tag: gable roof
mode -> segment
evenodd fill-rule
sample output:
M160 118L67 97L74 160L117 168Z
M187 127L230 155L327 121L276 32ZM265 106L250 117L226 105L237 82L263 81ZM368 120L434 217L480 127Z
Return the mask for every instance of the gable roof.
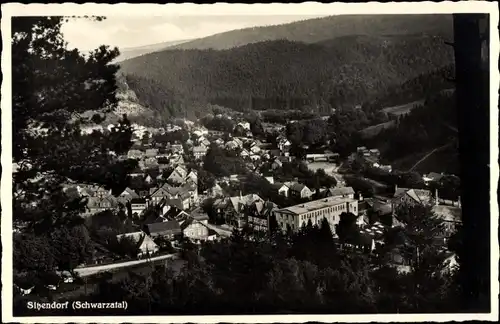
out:
M426 177L431 179L435 181L439 181L444 175L434 172L430 172Z
M169 234L177 234L181 233L181 228L178 221L171 220L173 221L170 221L147 224L146 226L150 234L160 234L164 233Z
M139 198L139 195L133 190L128 187L118 196L120 197L135 198Z
M290 190L297 192L300 192L306 188L307 188L307 186L303 184L296 182L294 182L289 186Z
M394 195L394 198L400 198L404 196L405 195L407 195L417 202L421 204L428 204L431 202L432 196L431 192L429 190L421 189L399 188L397 188Z
M114 198L114 197L109 196L107 197L88 197L87 200L87 207L90 208L112 208L116 207L117 203L117 202ZM108 206L102 206L100 205L104 203L106 203L110 205Z
M239 211L240 209L240 205L242 205L247 206L252 204L257 201L264 201L258 195L254 194L247 194L249 195L230 197L229 199L234 210Z
M353 188L351 187L340 187L336 188L331 188L329 189L329 193L333 196L337 196L350 195L355 193Z

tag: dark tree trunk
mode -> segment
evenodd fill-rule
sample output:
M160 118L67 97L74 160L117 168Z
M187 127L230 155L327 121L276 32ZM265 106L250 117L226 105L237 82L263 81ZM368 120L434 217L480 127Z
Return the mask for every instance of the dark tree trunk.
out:
M488 312L490 308L490 243L489 239L490 227L489 159L489 72L488 55L484 55L483 40L489 45L489 36L483 31L489 28L489 16L484 14L455 14L454 19L454 41L456 74L455 78L458 114L460 158L461 162L462 208L463 216L465 249L460 252L461 264L461 277L460 282L463 295L463 309L469 312Z

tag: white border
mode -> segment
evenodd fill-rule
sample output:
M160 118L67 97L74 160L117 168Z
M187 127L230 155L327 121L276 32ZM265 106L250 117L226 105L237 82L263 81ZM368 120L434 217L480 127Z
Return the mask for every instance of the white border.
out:
M1 5L2 15L1 25L3 48L1 64L3 77L1 109L2 113L2 145L1 160L2 164L1 199L2 215L1 219L2 257L2 321L26 323L60 323L73 322L77 323L98 322L120 323L125 322L133 323L158 322L183 323L187 322L200 323L235 322L241 323L304 322L312 321L323 322L368 322L381 321L385 322L456 321L466 321L471 320L494 321L498 320L498 258L499 254L498 235L498 204L496 196L499 173L498 166L498 87L499 83L498 58L500 50L497 26L499 20L497 2L463 1L458 2L380 3L375 2L359 3L341 3L327 4L308 2L297 4L234 4L220 3L209 5L199 5L190 3L158 5L154 4L126 4L122 3L113 5L89 3L80 5L71 3L57 4L28 4L10 3ZM492 314L469 314L361 315L285 315L205 316L121 316L99 317L92 316L68 317L12 317L12 201L11 196L12 190L11 105L10 16L67 15L136 16L221 15L270 15L283 15L392 14L413 14L490 13L490 81L490 133L491 214L491 304Z

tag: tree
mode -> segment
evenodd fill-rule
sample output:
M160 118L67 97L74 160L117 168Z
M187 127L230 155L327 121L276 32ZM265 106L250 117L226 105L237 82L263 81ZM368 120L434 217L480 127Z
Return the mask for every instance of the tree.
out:
M264 131L261 120L260 119L257 115L250 123L250 129L254 137L259 137L264 135Z
M396 209L396 214L402 225L398 230L398 239L392 242L387 242L392 246L398 248L402 257L410 267L411 271L408 276L409 281L406 288L408 293L411 297L407 299L408 307L415 311L422 309L439 309L445 306L449 307L448 303L450 297L449 293L452 288L452 282L447 274L443 271L446 266L445 261L446 254L442 248L444 243L439 243L439 239L443 233L443 221L433 213L430 206L417 205L411 206L403 204Z
M125 153L130 144L130 132L126 119L117 125L110 136L100 133L82 134L81 125L91 122L81 114L88 111L106 114L116 107L116 74L118 66L110 63L119 55L118 50L102 46L85 56L77 50L68 50L61 32L64 17L14 17L12 21L12 91L13 161L18 167L13 176L14 197L13 222L26 221L30 224L26 231L49 241L50 245L59 247L54 255L55 261L60 268L69 269L91 258L92 247L80 216L85 204L85 200L72 198L63 191L63 184L69 179L86 183L99 183L111 187L117 182L122 186L126 181L126 174L133 163L117 161L115 155ZM88 19L101 20L100 16Z
M110 133L109 138L110 136L110 141L113 145L112 150L118 154L123 154L127 153L130 148L131 148L132 144L131 140L133 132L130 122L128 119L126 114L124 114L118 124L113 126Z
M78 265L87 263L92 260L94 251L94 245L90 238L90 236L86 227L82 225L76 226L69 229L63 227L55 230L50 234L51 242L57 266L61 270L67 270L71 271Z
M42 272L50 271L54 269L56 265L53 249L47 237L43 236L36 236L30 233L26 234L15 234L13 238L13 245L16 249L13 249L13 261L14 269L19 270Z
M209 172L203 169L199 169L198 172L198 190L203 193L204 192L208 190L212 189L215 184L215 177Z
M344 243L357 244L360 242L359 239L360 234L359 229L356 223L357 216L351 213L343 212L340 216L340 220L336 227L336 233L339 237L340 241Z

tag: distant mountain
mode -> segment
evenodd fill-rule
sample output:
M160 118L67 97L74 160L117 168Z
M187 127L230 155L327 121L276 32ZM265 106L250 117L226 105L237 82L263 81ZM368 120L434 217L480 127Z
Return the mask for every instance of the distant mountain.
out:
M146 54L166 49L172 46L178 45L191 40L178 40L176 41L164 42L155 44L137 47L128 48L124 48L120 49L120 54L116 61L119 62L136 57Z
M400 35L380 36L352 35L311 44L285 40L269 41L246 45L227 50L164 50L121 62L121 69L128 78L133 77L137 81L130 85L141 101L141 96L155 97L166 96L152 101L151 108L160 111L168 109L159 103L189 98L238 110L301 109L305 106L323 106L328 113L332 108L347 107L364 103L422 74L437 70L453 63L453 52L450 46L445 45L446 38L433 35ZM138 80L152 80L159 91Z
M442 37L449 40L453 37L452 15L340 15L306 20L280 25L248 28L226 32L170 46L169 49L228 49L254 43L285 39L291 41L307 43L315 43L340 37L356 35L374 36L393 35L430 35Z

